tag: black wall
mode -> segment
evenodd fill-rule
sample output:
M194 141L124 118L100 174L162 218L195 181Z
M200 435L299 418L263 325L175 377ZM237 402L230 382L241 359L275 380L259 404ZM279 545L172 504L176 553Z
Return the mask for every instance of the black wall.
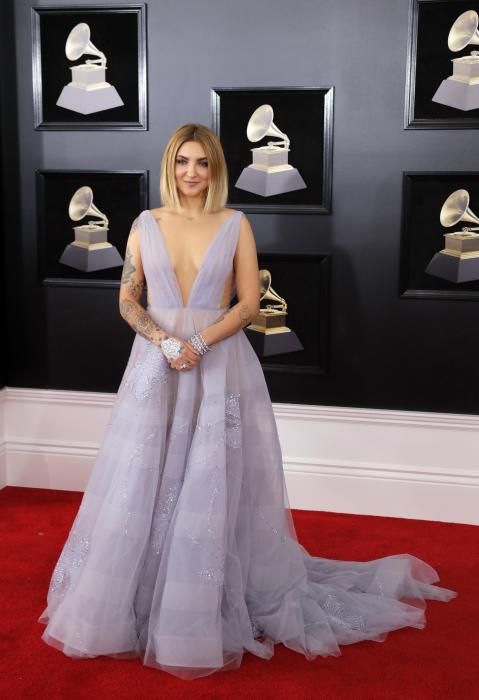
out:
M0 64L2 68L0 72L0 250L0 308L2 329L0 347L0 388L9 383L9 368L12 367L11 354L17 346L14 334L16 326L15 317L18 310L17 300L21 298L23 291L22 266L20 254L20 228L18 222L20 203L19 179L16 76L15 69L16 64L15 27L13 2L2 2L0 6Z
M409 4L408 0L286 0L203 0L149 1L148 10L149 132L35 132L33 126L30 2L15 1L16 77L18 101L9 96L8 143L16 154L7 153L9 186L7 239L8 385L116 392L134 335L118 314L118 290L40 287L36 278L37 242L34 172L38 168L150 169L150 207L159 206L158 175L161 155L169 135L179 125L191 120L210 124L210 86L335 85L334 126L333 215L249 215L260 252L331 253L330 368L325 375L267 375L273 401L402 409L476 413L479 407L477 389L478 308L475 302L399 299L398 290L402 171L473 170L478 167L478 136L476 130L403 130ZM2 46L10 30L2 23Z

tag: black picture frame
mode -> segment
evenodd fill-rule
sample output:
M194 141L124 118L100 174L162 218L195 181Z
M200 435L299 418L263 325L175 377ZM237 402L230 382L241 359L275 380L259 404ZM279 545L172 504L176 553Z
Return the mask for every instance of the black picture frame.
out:
M297 213L330 214L332 210L332 168L334 87L212 87L211 95L212 128L221 140L228 168L229 186L228 206L252 213ZM255 143L249 142L246 133L247 124L254 110L262 104L270 104L274 112L274 124L289 137L291 144L289 163L298 169L306 184L306 188L269 196L265 196L236 188L236 183L244 168L251 163L251 147L264 146L271 137L266 137Z
M441 225L439 216L443 203L452 192L458 189L466 189L470 193L471 207L479 208L479 172L437 172L420 171L403 173L403 182L399 292L400 298L411 299L459 300L479 300L479 281L455 283L427 273L425 270L435 254L444 248L443 234L459 230L464 226L475 226L466 221L458 223L451 228L446 228Z
M287 310L286 325L294 331L304 348L298 351L258 358L265 373L320 375L328 372L329 344L330 286L331 256L327 254L279 253L258 252L259 269L267 268L271 273L271 285L277 294L285 299L288 306Z
M75 223L70 219L68 211L70 200L77 189L86 185L93 189L95 206L109 217L108 242L115 246L120 256L124 260L127 239L133 222L140 212L148 207L148 189L149 171L143 170L42 170L38 169L36 175L38 238L38 275L39 283L44 286L107 288L119 288L122 271L122 265L93 272L84 272L59 262L61 256L66 247L74 238L73 226L87 223L90 215Z
M32 57L34 124L35 130L147 130L147 69L146 4L110 5L93 5L35 6L31 8L32 32ZM78 23L87 23L91 32L91 43L107 56L107 79L125 104L89 114L83 114L68 108L57 106L57 101L64 88L71 80L70 68L76 66L81 60L70 61L65 54L65 42L71 30ZM83 54L85 60L95 59L93 55Z
M443 80L447 79L453 72L451 59L465 55L476 47L472 45L456 53L449 50L447 42L450 28L459 15L468 10L479 10L477 2L466 0L410 0L407 70L406 76L405 115L404 128L409 129L468 129L479 128L479 108L467 111L435 102L432 99Z

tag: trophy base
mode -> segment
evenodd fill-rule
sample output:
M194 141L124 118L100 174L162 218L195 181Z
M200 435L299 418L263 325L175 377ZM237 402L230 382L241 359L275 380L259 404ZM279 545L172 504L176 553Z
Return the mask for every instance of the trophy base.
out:
M91 225L82 225L73 227L75 235L75 241L76 245L85 245L103 243L108 243L108 227L103 227Z
M90 86L100 85L106 83L106 66L102 66L97 64L81 64L70 67L71 73L71 80L72 84Z
M472 84L449 77L445 80L443 80L432 99L434 102L462 110L467 111L479 108L479 83Z
M117 249L109 243L107 247L96 248L70 243L66 247L59 261L60 263L84 272L91 272L115 267L122 266L124 262ZM103 246L105 244L96 244Z
M261 196L266 197L306 188L306 184L296 168L292 167L286 170L281 170L270 172L248 165L242 172L235 185L238 188Z
M453 59L452 58L453 68L453 78L467 82L475 82L479 77L479 57L476 55L468 55Z
M261 168L266 169L273 167L284 167L285 170L293 167L288 164L288 156L290 149L288 148L269 146L260 147L251 149L253 164Z
M447 254L441 251L435 254L425 270L425 272L433 276L441 278L454 283L459 283L479 280L479 256L471 257L462 257L458 255Z
M60 107L86 115L125 105L115 87L107 83L102 83L88 86L71 83L64 87L56 104Z
M254 350L259 358L280 354L299 351L304 349L295 332L290 329L280 330L282 329L271 329L272 333L264 332L253 329L247 326L244 331Z
M467 254L475 254L479 256L479 234L474 232L468 232L460 231L458 232L444 234L445 242L445 249L447 249L450 254L462 255Z

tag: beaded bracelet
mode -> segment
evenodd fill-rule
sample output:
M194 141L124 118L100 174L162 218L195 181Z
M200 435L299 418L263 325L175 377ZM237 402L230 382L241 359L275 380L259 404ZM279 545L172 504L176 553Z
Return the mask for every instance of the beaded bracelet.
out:
M188 338L188 342L202 355L203 355L211 349L206 343L204 339L201 334L202 333L197 332Z

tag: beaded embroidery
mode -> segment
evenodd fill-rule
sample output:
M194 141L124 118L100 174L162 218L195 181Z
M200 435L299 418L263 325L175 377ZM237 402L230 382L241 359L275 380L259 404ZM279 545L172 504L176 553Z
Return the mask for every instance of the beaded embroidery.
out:
M218 465L211 469L209 474L211 482L211 487L210 496L207 513L207 532L211 539L207 544L207 550L205 558L205 565L199 570L198 574L201 580L217 584L222 584L224 575L224 554L221 542L222 532L216 532L213 526L213 516L215 512L215 504L220 492L220 469Z
M72 569L80 569L86 559L89 549L90 541L87 536L79 536L76 531L72 531L65 545L53 572L50 587L50 591L62 595L64 595L71 582L72 576Z
M150 396L156 385L160 382L165 382L168 377L170 367L165 357L159 348L152 343L148 342L146 348L139 359L135 364L130 373L126 382L126 387L130 388L134 396L137 401L142 401Z
M161 496L156 507L151 533L150 546L156 554L160 554L162 550L167 529L181 489L182 480L178 479L171 484Z
M173 423L169 431L169 442L172 443L176 438L184 433L190 424L189 421L185 421L182 423Z
M130 457L124 474L120 483L121 501L123 509L126 513L124 523L124 533L127 534L128 530L128 526L131 516L130 503L131 497L135 495L136 485L136 481L132 479L132 470L135 463L139 463L142 467L142 472L152 472L153 465L146 466L142 464L141 460L144 448L158 433L158 426L144 438L135 448Z
M203 564L197 572L198 577L203 581L220 585L224 576L224 553L222 543L222 532L218 533L214 525L214 515L216 511L216 501L221 490L220 485L221 468L216 464L207 471L210 482L209 497L206 519L206 530L207 540L200 539L191 532L186 534L193 544L203 544L205 549L203 556ZM208 445L208 449L204 455L195 456L192 462L196 465L202 465L214 463L215 455L220 445L225 442L225 435L217 437L213 445ZM195 426L197 430L210 431L217 423L207 423Z
M366 629L364 618L359 615L346 615L346 605L333 594L331 593L325 596L320 602L321 607L326 613L330 617L336 622L351 629L357 629L363 631Z
M239 394L232 393L225 397L225 434L227 446L231 448L237 448L241 447L241 426Z
M218 548L208 554L208 565L200 569L198 573L200 579L206 582L218 584L222 584L224 576L223 561L222 551Z

